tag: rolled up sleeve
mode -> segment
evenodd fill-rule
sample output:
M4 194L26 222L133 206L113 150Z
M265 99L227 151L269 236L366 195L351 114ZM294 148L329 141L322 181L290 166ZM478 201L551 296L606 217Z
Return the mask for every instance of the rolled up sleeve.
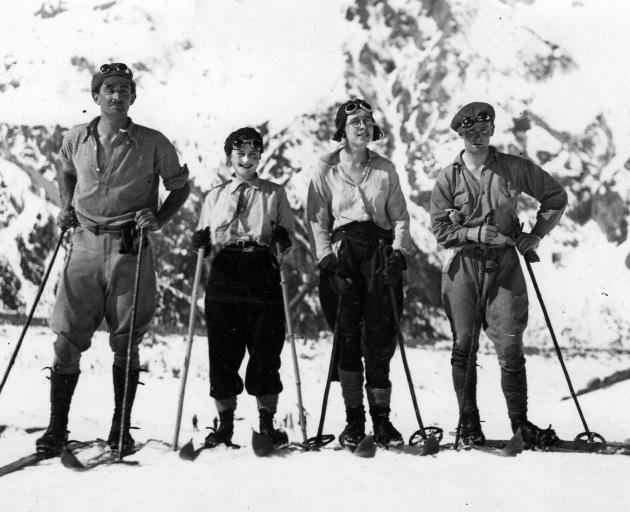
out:
M410 217L408 212L404 195L400 186L400 181L397 173L393 165L389 172L389 184L388 197L386 205L386 210L393 229L394 238L393 239L392 248L399 250L405 254L409 253L411 245L410 232Z
M278 188L276 194L277 192L277 223L286 229L290 234L294 232L295 228L294 223L294 219L293 215L285 190L282 188Z
M453 201L452 186L448 179L451 167L449 166L439 172L430 200L430 213L432 230L439 244L445 248L459 247L467 244L467 232L469 228L453 223L450 218L448 210L453 208Z
M306 215L307 219L307 228L309 232L312 252L318 262L322 260L324 257L333 252L331 242L331 234L333 219L331 208L331 202L330 191L324 180L323 172L321 169L316 172L309 185L307 199Z
M165 189L169 191L173 190L177 190L183 187L188 183L189 177L189 173L187 167L180 165L178 156L175 148L171 142L164 136L160 134L156 145L155 164L155 168L162 179Z
M536 199L540 204L532 232L542 238L550 232L558 223L567 205L568 200L567 193L557 181L548 173L540 167L529 161L526 161L527 168L526 172L519 173L521 184L521 190Z

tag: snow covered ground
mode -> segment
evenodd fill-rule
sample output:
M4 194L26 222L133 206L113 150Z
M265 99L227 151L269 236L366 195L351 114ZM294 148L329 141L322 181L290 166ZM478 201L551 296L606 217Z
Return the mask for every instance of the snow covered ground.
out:
M397 510L484 511L627 510L630 457L574 454L525 453L510 459L477 452L441 452L433 458L378 451L374 459L360 459L347 452L327 450L317 453L297 453L284 457L256 458L250 447L251 429L258 426L254 398L240 395L234 441L243 445L239 451L222 448L204 452L194 463L183 461L161 444L150 445L134 457L142 463L141 467L105 466L83 473L69 471L55 459L0 479L2 511L174 511L185 510L256 511ZM9 426L0 437L0 466L33 451L36 434L25 434L24 428L46 425L48 412L48 383L41 369L51 363L53 337L48 329L37 327L30 329L0 400L0 424ZM183 364L185 336L157 337L143 348L141 357L149 371L142 376L145 385L139 389L133 419L136 440L157 439L172 442L180 380L174 376ZM70 416L71 437L81 440L107 436L113 404L109 349L106 332L98 332L82 363L82 371ZM583 430L573 403L559 400L569 393L556 357L528 356L531 419L538 424L551 424L563 438L571 438ZM408 349L408 356L425 424L436 424L451 432L457 420L454 397L451 388L448 350ZM193 438L198 445L206 434L202 428L211 424L216 411L208 395L206 342L204 337L195 338L179 444ZM630 381L579 397L590 428L613 440L622 441L630 437L627 412ZM315 435L330 352L330 340L298 342L304 400L308 413L308 434ZM510 433L499 385L499 370L494 353L480 355L479 401L487 437L506 438ZM566 359L576 388L582 388L593 377L603 377L628 366L628 357L601 353ZM282 375L285 389L281 396L277 418L295 442L302 439L297 422L296 392L289 345L284 346ZM392 363L394 423L406 438L417 428L398 353ZM337 435L343 427L344 417L339 388L335 382L331 391L325 431ZM0 325L0 368L3 372L22 329ZM200 431L192 430L193 413L198 416Z

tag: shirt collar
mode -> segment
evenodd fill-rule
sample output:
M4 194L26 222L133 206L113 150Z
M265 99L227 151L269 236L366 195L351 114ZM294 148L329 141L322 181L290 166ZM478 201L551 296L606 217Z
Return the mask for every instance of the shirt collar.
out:
M237 175L233 174L232 179L228 187L231 194L235 193L240 185L244 183L252 187L256 188L260 188L260 179L257 174L253 181L248 182L239 178Z
M137 146L137 125L133 122L131 117L128 117L128 123L126 127L118 131L123 133L131 140L133 144ZM83 142L87 141L87 139L91 136L97 137L98 135L97 129L100 116L97 116L89 122L86 128L86 133Z
M324 161L331 167L338 165L340 161L340 152L346 147L343 145L331 153L324 157ZM368 159L366 163L368 163L373 159L379 155L369 148L367 148L368 154Z
M486 160L483 166L488 167L496 158L497 149L493 146L489 146L489 152ZM454 163L458 164L465 167L462 156L463 156L464 150L463 150L458 153Z

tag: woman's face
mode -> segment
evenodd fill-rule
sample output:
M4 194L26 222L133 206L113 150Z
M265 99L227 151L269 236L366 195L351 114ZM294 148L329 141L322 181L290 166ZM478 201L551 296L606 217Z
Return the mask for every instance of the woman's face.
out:
M250 142L245 142L239 147L233 149L230 158L230 163L234 171L239 178L245 181L251 181L256 175L256 171L259 165L261 157L261 153L259 149L255 149Z
M368 112L362 109L357 109L349 115L346 120L345 129L346 139L349 145L353 147L365 147L372 141L374 128L374 121L370 112Z

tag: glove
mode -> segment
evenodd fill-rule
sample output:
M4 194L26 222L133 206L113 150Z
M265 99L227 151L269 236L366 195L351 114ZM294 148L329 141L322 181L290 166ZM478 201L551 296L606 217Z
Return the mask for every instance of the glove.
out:
M210 227L205 228L200 230L195 231L192 238L192 242L193 248L197 251L203 248L204 250L204 257L208 256L211 248L210 235Z
M517 238L516 243L517 249L521 254L525 254L531 251L535 252L541 240L539 236L533 233L520 233Z
M79 223L74 209L71 205L66 208L61 210L57 219L57 225L61 230L65 230L79 226Z
M338 295L344 295L349 289L352 283L352 281L343 268L335 255L331 253L323 258L319 265L320 272L327 278L331 288Z
M388 285L395 285L401 280L403 271L407 269L406 259L404 255L400 250L396 249L391 252L386 261L384 275L384 282Z
M274 250L279 246L279 253L284 254L292 245L292 243L288 232L283 226L277 225L272 229L271 236L271 244Z

